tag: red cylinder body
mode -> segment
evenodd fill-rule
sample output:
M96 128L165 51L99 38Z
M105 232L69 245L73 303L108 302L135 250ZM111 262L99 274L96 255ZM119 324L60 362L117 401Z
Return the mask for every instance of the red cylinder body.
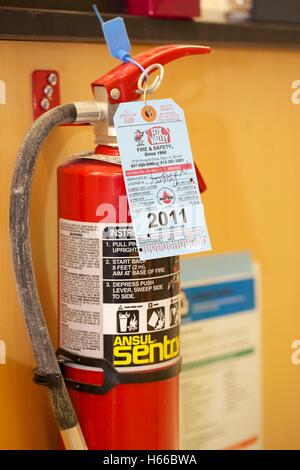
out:
M99 395L68 389L78 417L89 449L178 449L178 376L164 380L147 383L119 384L103 395ZM131 222L128 213L120 216L119 211L120 196L126 196L125 186L120 165L97 160L84 158L70 161L64 165L58 168L58 217L69 221L86 222L101 222L101 216L97 215L97 209L100 204L110 204L116 209L116 222L125 223ZM103 384L103 374L101 370L76 365L64 367L64 375L77 381L96 384ZM119 151L106 146L102 146L99 150L100 154L117 155ZM63 255L60 251L60 260Z

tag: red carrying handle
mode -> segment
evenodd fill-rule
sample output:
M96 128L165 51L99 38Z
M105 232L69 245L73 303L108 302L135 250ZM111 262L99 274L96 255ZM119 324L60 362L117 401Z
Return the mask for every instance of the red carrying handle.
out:
M103 86L106 88L108 98L111 103L117 103L137 100L141 97L137 92L137 82L142 71L135 65L129 62L118 66L92 83L92 87ZM160 47L154 48L137 55L133 58L137 61L145 68L153 64L158 63L164 65L176 59L190 55L201 54L206 54L210 52L210 47L194 45L169 45ZM117 88L120 93L119 99L113 99L111 96L111 90Z

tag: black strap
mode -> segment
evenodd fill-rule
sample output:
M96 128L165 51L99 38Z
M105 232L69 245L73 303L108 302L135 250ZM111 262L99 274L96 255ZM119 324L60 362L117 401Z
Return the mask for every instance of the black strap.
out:
M104 381L103 385L90 384L83 382L79 382L69 378L64 377L64 381L68 387L74 390L99 395L105 394L115 386L121 384L146 383L166 380L179 374L181 367L181 359L179 358L177 362L168 367L164 367L160 369L141 372L121 373L114 368L106 359L100 359L88 358L76 355L60 348L57 353L59 362L62 368L69 363L78 364L100 368L104 371Z
M59 388L62 378L63 378L61 374L48 373L44 371L37 367L33 369L33 372L34 376L33 380L37 385L41 385L46 386L51 389L55 389Z

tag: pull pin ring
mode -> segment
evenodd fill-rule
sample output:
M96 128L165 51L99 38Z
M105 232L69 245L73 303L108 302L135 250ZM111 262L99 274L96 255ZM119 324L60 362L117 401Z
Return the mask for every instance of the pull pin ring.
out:
M137 85L138 89L137 92L142 95L147 94L153 94L157 89L160 85L164 76L164 68L161 64L157 63L155 63L146 68L141 74L138 81ZM152 71L156 69L159 69L159 75L158 75L150 86L146 85L146 87L143 87L143 83L146 79L147 82L147 75Z
M147 103L147 94L153 94L160 85L164 75L164 68L161 64L157 63L151 65L144 70L140 76L137 84L138 88L137 92L143 95L144 106L142 110L142 116L146 121L151 122L156 118L156 112L154 108ZM151 85L148 85L147 80L148 82L148 74L155 69L159 69L159 75L155 79ZM145 86L143 83L145 80Z

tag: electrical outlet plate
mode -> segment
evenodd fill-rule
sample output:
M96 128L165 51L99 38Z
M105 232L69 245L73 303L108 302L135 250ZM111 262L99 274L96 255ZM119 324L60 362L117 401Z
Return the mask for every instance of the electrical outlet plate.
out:
M6 364L6 349L5 342L2 340L0 340L0 365L2 364Z

